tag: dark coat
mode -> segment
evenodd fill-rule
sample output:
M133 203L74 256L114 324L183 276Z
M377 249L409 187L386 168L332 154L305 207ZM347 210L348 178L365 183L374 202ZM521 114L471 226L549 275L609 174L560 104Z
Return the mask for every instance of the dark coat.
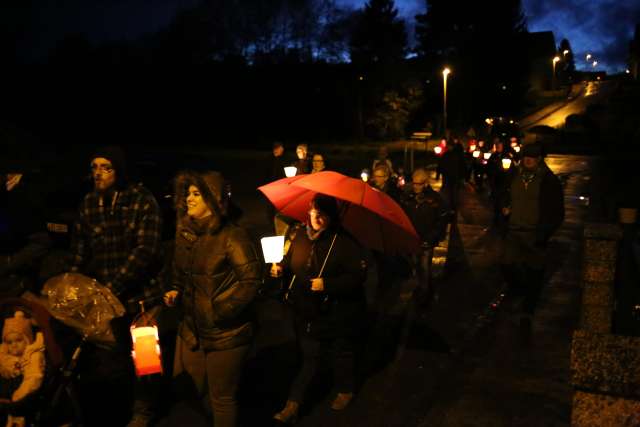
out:
M366 278L366 265L363 249L355 239L342 229L326 229L316 240L310 240L305 229L298 230L284 262L290 274L294 274L295 278L288 294L288 302L292 304L296 315L296 320L301 328L317 338L354 337L362 330L366 309L366 301L363 284ZM318 276L335 235L335 242L327 261L322 275L325 290L321 292L312 292L310 280Z
M445 237L448 218L447 219L444 200L440 194L434 191L432 187L428 186L421 193L417 194L410 192L405 194L401 201L401 205L415 228L422 241L434 246Z
M565 211L564 208L564 196L562 186L560 181L544 162L540 162L540 167L541 179L539 197L539 219L535 231L537 244L541 245L545 245L554 232L558 229L564 220ZM501 207L511 207L511 192L513 180L520 179L521 168L516 168L510 173L505 181L504 187L501 193L502 197Z
M443 185L455 184L464 179L467 175L465 158L464 157L464 152L460 144L455 144L453 148L445 152L438 163L437 171L443 176Z
M245 230L237 226L222 216L214 214L208 220L195 222L187 216L179 218L176 231L176 242L173 279L174 287L181 293L184 317L179 328L180 337L194 349L199 345L205 350L220 350L233 348L250 343L253 335L253 329L250 305L257 293L261 278L262 266L253 243ZM207 191L206 183L196 174L196 184L207 200L214 194L219 194L218 189ZM217 211L223 211L218 206Z

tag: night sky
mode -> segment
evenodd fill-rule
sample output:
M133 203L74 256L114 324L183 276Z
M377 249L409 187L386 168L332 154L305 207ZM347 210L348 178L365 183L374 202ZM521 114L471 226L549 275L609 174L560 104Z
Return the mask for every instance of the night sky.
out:
M557 46L564 37L568 39L574 51L575 64L578 69L594 69L585 60L586 53L591 53L593 57L598 60L597 70L605 70L610 73L625 71L629 42L632 38L636 23L640 23L640 0L522 0L523 10L526 16L529 31L553 31ZM411 18L417 13L425 13L425 0L394 0L402 16ZM337 0L339 4L362 7L367 0Z
M197 0L156 0L152 3L147 0L39 0L30 2L32 8L23 12L30 27L21 43L30 58L37 58L45 55L65 33L86 33L93 42L123 39L135 39L143 34L156 31L168 24L178 9L196 4ZM625 70L629 42L633 35L635 24L640 22L640 0L522 0L529 31L553 31L558 45L564 37L569 39L575 54L576 66L580 69L593 69L584 59L587 52L600 62L596 69L617 72ZM408 19L411 32L413 25L413 16L424 11L425 5L424 0L395 0L401 15ZM358 8L363 6L367 0L336 0L338 4ZM16 20L10 14L4 14L6 19Z

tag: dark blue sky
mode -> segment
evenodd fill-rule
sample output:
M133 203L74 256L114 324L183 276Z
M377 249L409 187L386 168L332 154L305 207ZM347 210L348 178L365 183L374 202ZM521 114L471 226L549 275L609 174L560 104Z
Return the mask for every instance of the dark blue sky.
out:
M95 42L123 39L134 39L145 33L157 31L168 24L178 9L195 4L198 0L87 0L11 0L15 4L30 4L16 13L29 15L30 28L22 31L27 40L21 40L22 45L28 47L28 56L35 57L43 56L66 33L85 33ZM574 51L576 64L580 69L593 69L584 59L587 52L600 62L596 69L617 72L625 70L629 42L632 37L636 23L640 23L640 0L523 0L523 7L527 20L529 31L553 31L558 45L562 38L568 38ZM426 0L394 0L402 16L406 18L411 30L416 13L424 13ZM367 0L335 0L339 5L361 8ZM16 23L21 18L8 14L3 14L0 10L0 25Z
M597 69L612 73L625 70L629 42L633 35L636 23L640 23L640 0L523 0L523 11L527 17L528 31L553 31L557 45L564 38L568 39L573 49L576 66L580 69L594 69L585 60L586 53L591 53L598 61ZM425 13L425 0L394 0L402 16L412 19L416 13ZM365 4L367 0L336 0L340 4L359 8Z

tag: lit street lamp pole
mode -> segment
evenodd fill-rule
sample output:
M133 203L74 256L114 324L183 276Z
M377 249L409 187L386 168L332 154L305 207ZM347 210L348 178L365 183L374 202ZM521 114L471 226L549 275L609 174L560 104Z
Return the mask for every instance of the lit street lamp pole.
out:
M444 91L443 102L443 125L445 137L447 134L447 78L450 73L451 72L449 68L445 68L442 72L443 76Z
M552 85L552 89L555 90L556 88L556 63L560 61L560 57L559 56L555 56L553 59L552 64L553 62L553 68Z

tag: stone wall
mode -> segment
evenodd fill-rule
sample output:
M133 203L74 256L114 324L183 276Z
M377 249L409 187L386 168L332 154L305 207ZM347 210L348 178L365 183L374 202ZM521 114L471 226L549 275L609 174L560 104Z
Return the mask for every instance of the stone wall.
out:
M611 224L585 224L584 239L583 291L580 324L579 329L574 332L571 355L571 381L575 391L573 401L572 426L581 427L603 427L640 426L640 338L616 335L612 334L612 322L615 298L614 293L615 273L619 242L622 236L620 226Z

